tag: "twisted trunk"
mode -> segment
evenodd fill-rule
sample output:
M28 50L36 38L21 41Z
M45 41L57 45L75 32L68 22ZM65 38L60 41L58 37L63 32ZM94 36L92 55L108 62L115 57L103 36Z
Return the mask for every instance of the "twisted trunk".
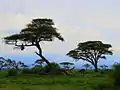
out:
M40 53L34 52L39 56L46 62L49 67L49 72L51 68L51 65L49 61L42 55L42 50L39 43L36 43L36 47L38 48L39 52Z

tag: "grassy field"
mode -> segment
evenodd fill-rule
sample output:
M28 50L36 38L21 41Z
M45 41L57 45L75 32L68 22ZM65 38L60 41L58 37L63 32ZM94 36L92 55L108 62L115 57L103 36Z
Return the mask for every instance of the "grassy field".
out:
M7 72L5 71L1 71L0 74L0 90L117 90L114 86L114 82L110 76L110 73L108 72L103 73L105 74L98 73L100 72L96 73L91 71L92 72L88 71L87 73L83 74L82 74L78 72L74 73L75 74L71 76L61 75L29 75L31 74L27 75L10 76L9 77L7 76L6 75Z

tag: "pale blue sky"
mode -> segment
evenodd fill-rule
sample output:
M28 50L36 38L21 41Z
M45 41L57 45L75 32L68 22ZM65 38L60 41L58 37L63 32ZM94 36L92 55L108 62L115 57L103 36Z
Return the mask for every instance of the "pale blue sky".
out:
M31 21L34 18L40 17L51 18L53 19L57 27L65 39L65 42L61 43L60 41L56 40L54 42L48 43L42 43L42 47L44 51L47 55L51 55L52 54L53 56L57 54L57 58L55 57L56 60L66 59L65 54L71 49L75 48L79 42L90 40L102 40L103 42L112 44L114 52L114 54L111 58L119 61L119 56L120 50L119 46L120 46L119 38L120 30L120 0L1 0L0 7L0 29L1 33L0 34L0 38L13 33L19 33L20 30L25 27L25 25ZM2 43L0 50L1 55L5 56L7 55L19 53L20 54L16 54L21 56L21 58L25 60L26 58L24 57L22 58L22 55L27 54L31 54L37 49L33 48L27 48L24 52L13 50L11 46L5 45ZM110 61L111 63L114 61ZM14 59L16 58L11 57ZM66 58L68 59L70 59L71 58ZM108 61L105 62L109 63ZM63 58L60 57L62 56Z

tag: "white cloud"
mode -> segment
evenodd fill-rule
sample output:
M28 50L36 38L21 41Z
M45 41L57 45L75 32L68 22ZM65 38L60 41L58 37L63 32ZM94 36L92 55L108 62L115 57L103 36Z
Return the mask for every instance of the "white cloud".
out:
M1 30L0 37L2 37L10 34L7 32L12 32L16 33L20 31L28 23L32 20L32 18L40 16L41 17L49 17L53 19L58 29L65 39L65 42L61 43L60 41L56 40L54 42L46 43L42 44L43 50L43 51L47 52L64 54L71 49L75 48L79 42L90 40L101 40L105 42L105 43L109 43L113 45L113 50L118 53L120 52L119 46L120 44L119 40L119 36L120 30L119 32L120 26L119 24L120 20L120 12L114 9L116 9L120 8L120 7L112 6L114 4L110 3L108 5L106 0L106 2L102 4L103 1L102 1L98 3L96 2L92 3L91 1L90 5L87 1L84 2L83 0L79 1L78 0L72 1L59 1L59 2L54 0L49 3L46 4L46 1L39 3L39 1L30 1L29 4L27 0L25 1L28 3L23 3L23 1L15 2L15 5L11 4L4 3L5 5L6 6L2 8L6 11L0 11L0 32ZM12 47L2 44L2 52L17 53L19 53L15 51L13 51ZM32 48L34 49L28 49L23 53L30 53L37 49Z
M17 31L18 29L18 31L24 27L25 27L25 24L29 22L31 19L31 17L23 15L19 13L5 12L0 12L0 31L10 31L8 30L15 31L13 30Z

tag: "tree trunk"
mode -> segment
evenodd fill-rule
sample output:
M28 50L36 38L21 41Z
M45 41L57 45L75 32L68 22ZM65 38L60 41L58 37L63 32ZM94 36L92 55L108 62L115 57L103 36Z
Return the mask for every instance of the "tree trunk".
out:
M49 67L49 72L51 69L51 65L49 61L42 55L42 50L39 43L36 43L36 47L38 48L39 52L38 54L36 51L36 54L42 58L47 64Z
M51 68L51 65L49 61L41 54L38 55L47 63L50 68Z
M98 72L98 68L97 63L94 64L95 72Z

